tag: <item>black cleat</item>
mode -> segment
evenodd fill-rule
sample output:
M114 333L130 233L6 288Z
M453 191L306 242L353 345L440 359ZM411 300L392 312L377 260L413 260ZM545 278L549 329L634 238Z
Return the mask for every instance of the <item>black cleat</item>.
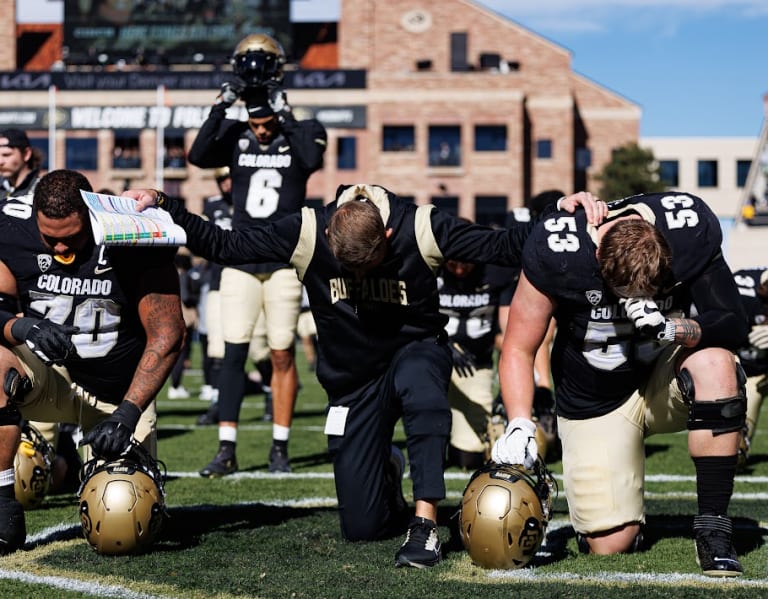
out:
M210 463L205 467L199 471L200 476L208 478L216 478L225 476L237 472L238 468L236 457L233 451L221 448Z
M26 531L24 511L20 502L13 498L4 497L0 496L0 555L9 554L21 548L26 540Z
M198 425L211 425L219 423L219 407L217 402L213 402L209 407L207 411L199 416L196 421Z
M742 575L743 570L731 541L733 528L731 520L727 516L709 515L697 515L694 520L695 545L697 557L697 562L701 567L704 575L720 577L733 577Z
M441 561L441 545L439 540L437 527L434 521L421 517L414 517L409 525L405 540L395 555L395 567L406 567L425 568L434 566Z
M268 461L268 469L270 473L289 473L292 471L290 465L287 453L287 449L273 443L273 444L270 450Z

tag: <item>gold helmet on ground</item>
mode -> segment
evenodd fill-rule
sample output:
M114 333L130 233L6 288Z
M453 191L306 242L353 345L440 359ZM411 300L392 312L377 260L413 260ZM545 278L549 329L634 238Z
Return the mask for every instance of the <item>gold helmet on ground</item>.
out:
M267 34L251 34L239 42L231 59L234 73L244 81L247 87L260 87L270 80L281 82L283 78L283 67L286 61L285 51L279 42Z
M158 464L164 468L164 463L155 461L140 445L134 443L126 456L106 462L94 458L84 465L81 487L78 493L80 518L84 536L97 553L108 555L118 555L140 553L148 550L162 527L165 511L164 475Z
M55 457L55 449L36 428L27 422L22 426L21 440L16 453L14 465L15 473L15 482L14 489L16 499L21 503L25 510L35 508L39 506L48 492L51 482Z
M527 471L516 465L504 465L489 463L473 475L464 492L459 514L460 536L472 561L481 567L495 569L515 569L525 566L534 556L543 542L550 517L553 489L556 493L555 482L540 460L532 471Z

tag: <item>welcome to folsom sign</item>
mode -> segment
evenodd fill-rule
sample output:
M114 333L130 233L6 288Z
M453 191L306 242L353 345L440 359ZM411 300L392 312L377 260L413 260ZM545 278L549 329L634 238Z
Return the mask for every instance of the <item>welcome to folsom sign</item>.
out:
M98 106L64 107L55 109L55 128L70 130L127 129L142 129L163 127L169 129L191 129L200 128L210 112L210 105L204 106L181 105L172 107L144 106ZM357 129L366 127L366 106L300 106L293 109L297 119L317 118L327 128L344 128ZM49 111L45 109L0 108L0 127L16 127L28 130L43 130L49 128ZM227 117L246 121L247 114L243 106L234 106L227 111Z

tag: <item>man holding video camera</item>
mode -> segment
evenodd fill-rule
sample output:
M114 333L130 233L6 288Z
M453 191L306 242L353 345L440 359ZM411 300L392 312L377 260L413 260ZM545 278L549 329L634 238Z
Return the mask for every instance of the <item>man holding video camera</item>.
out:
M321 167L328 137L323 125L315 119L298 120L294 117L282 84L285 52L276 40L266 34L251 34L238 43L231 61L235 77L224 83L208 118L203 124L189 152L189 162L201 168L229 167L232 181L233 229L246 229L298 211L305 205L307 179ZM262 310L266 315L267 337L273 369L271 385L274 405L273 441L269 456L269 471L290 472L287 445L298 387L294 348L301 297L301 285L292 266L280 263L252 264L223 269L220 290L225 352L220 373L219 402L219 448L215 458L199 473L205 477L225 476L238 470L235 450L239 413L244 394L244 370L253 329ZM243 100L248 113L247 122L228 118L225 111L238 100Z

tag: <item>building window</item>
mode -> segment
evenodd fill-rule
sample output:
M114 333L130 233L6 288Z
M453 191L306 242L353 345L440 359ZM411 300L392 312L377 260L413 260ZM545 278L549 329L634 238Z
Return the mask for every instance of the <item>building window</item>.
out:
M748 176L751 166L751 160L737 160L736 177L736 186L739 188L743 188L746 184Z
M461 166L461 132L459 126L430 126L428 130L429 166Z
M31 147L32 147L40 157L40 168L43 170L50 170L48 154L49 146L49 142L48 138L31 138L29 139Z
M507 196L477 196L475 200L475 222L487 226L496 226L503 227L506 221L507 205Z
M502 152L507 150L507 127L504 125L477 125L475 128L475 135L474 150L478 152L493 151L500 151Z
M591 165L591 150L588 148L577 148L575 156L575 166L576 170L581 171L586 171Z
M382 151L389 152L409 152L415 150L415 131L413 126L392 126L384 125L382 131Z
M660 160L658 165L659 180L669 187L674 188L679 187L679 162L676 160Z
M718 177L717 160L698 160L698 187L718 187Z
M114 138L113 161L113 168L118 169L133 169L141 167L141 160L138 131L116 131Z
M548 139L541 139L536 141L536 158L543 159L551 159L553 154L552 140Z
M94 171L98 169L97 153L98 145L98 140L95 138L68 138L65 143L66 153L66 168L71 170Z
M458 204L459 200L458 196L452 196L444 195L442 196L433 196L431 199L431 203L437 208L454 216L458 216Z
M339 137L337 141L337 170L353 170L357 168L356 159L356 137Z
M166 135L164 139L164 147L165 151L164 160L164 168L186 168L186 156L184 148L184 137L182 133L181 135Z

